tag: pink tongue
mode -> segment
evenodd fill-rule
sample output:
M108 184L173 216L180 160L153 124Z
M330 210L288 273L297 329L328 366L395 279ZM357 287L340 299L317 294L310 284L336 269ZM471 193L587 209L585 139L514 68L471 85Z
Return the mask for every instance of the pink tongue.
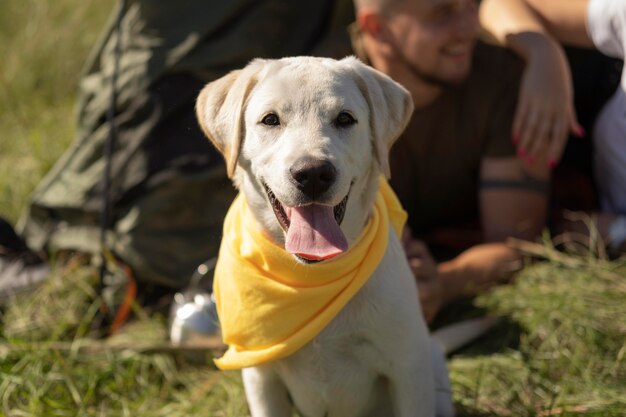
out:
M349 247L346 239L335 219L332 207L315 204L306 206L294 208L290 208L290 225L287 234L285 248L289 253L296 254L304 258L312 260L322 260L331 258L342 253Z

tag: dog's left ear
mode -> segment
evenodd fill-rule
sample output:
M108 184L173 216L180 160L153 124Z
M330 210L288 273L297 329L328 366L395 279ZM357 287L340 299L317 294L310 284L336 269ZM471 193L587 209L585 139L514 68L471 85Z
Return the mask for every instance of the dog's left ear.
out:
M368 104L370 111L370 124L377 158L382 173L388 178L390 177L389 154L391 147L405 129L410 120L414 106L410 93L402 86L383 73L371 67L364 64L355 57L343 58L342 62L348 65L355 73L357 83Z
M196 102L196 115L203 132L224 157L226 164L228 176L232 178L235 170L243 138L245 134L244 115L246 101L257 80L257 76L264 64L264 60L258 59L253 61L241 70L235 70L220 78L207 84L200 93Z

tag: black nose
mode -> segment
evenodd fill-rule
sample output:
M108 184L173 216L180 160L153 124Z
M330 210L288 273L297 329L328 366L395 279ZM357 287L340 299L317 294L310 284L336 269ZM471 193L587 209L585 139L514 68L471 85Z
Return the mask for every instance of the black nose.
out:
M329 161L323 160L318 160L310 158L303 158L296 161L290 169L290 172L298 189L308 197L312 199L317 198L327 191L336 179L336 168Z

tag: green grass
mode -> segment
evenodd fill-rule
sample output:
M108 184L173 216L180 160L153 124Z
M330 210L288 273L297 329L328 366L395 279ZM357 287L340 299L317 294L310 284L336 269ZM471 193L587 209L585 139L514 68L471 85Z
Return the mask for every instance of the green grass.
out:
M67 267L55 269L50 278L40 290L31 295L21 297L7 308L3 316L0 338L0 416L155 416L172 417L197 415L233 417L247 414L240 378L237 372L220 373L211 365L209 353L201 363L190 361L184 352L162 348L167 338L165 317L156 314L149 317L140 309L136 307L136 318L119 333L104 340L96 340L91 329L92 320L102 301L96 293L97 271L92 265L72 261Z
M450 363L455 398L464 415L533 416L553 415L574 416L626 416L626 323L623 319L626 315L626 259L609 262L585 255L569 256L552 251L548 244L544 251L549 260L526 268L513 284L501 287L492 293L479 297L476 303L494 315L506 318L498 334L510 334L500 341L484 340L465 354L458 354ZM516 335L511 338L510 329L515 329Z
M113 6L114 1L78 0L3 0L0 4L0 55L1 59L0 82L0 215L15 221L26 203L28 196L41 178L50 168L74 137L75 128L74 105L80 72L90 48L95 42Z
M176 416L199 415L238 417L248 415L238 372L218 372L210 365L210 354L203 363L191 362L182 352L163 348L167 326L165 317L159 314L147 315L139 307L135 310L137 318L119 334L104 340L93 339L90 322L101 303L94 289L97 278L96 269L88 264L72 263L63 268L58 267L40 290L15 302L3 313L0 337L0 416ZM476 303L491 314L501 317L500 325L480 341L453 356L449 361L455 403L460 416L626 416L626 294L626 259L610 262L584 256L559 254L556 258L527 267L515 281L477 299Z
M609 262L588 250L570 256L553 250L549 243L535 251L548 260L526 268L512 284L480 297L476 304L503 319L497 329L476 344L456 354L449 362L456 406L461 416L625 416L626 412L626 259ZM101 302L94 289L97 278L95 267L75 262L55 269L41 290L12 304L0 317L0 416L191 416L239 417L248 415L238 372L217 372L209 363L193 364L183 353L160 348L166 339L166 318L135 309L137 319L120 334L105 341L94 339L90 323ZM26 203L29 193L74 138L74 104L80 70L113 6L113 1L80 0L5 0L0 3L0 170L0 214L15 222Z

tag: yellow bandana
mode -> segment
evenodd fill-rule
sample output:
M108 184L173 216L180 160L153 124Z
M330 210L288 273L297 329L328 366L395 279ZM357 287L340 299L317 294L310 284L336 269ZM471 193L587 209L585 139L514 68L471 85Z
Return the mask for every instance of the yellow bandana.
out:
M215 272L214 291L224 342L230 346L223 357L214 361L220 369L236 369L254 366L290 355L314 338L337 314L341 309L364 284L380 263L387 247L389 220L399 236L407 216L387 182L381 178L379 190L370 220L355 246L345 253L322 263L310 264L299 263L282 247L276 244L260 231L241 193L234 201L225 219L224 226L224 235Z

